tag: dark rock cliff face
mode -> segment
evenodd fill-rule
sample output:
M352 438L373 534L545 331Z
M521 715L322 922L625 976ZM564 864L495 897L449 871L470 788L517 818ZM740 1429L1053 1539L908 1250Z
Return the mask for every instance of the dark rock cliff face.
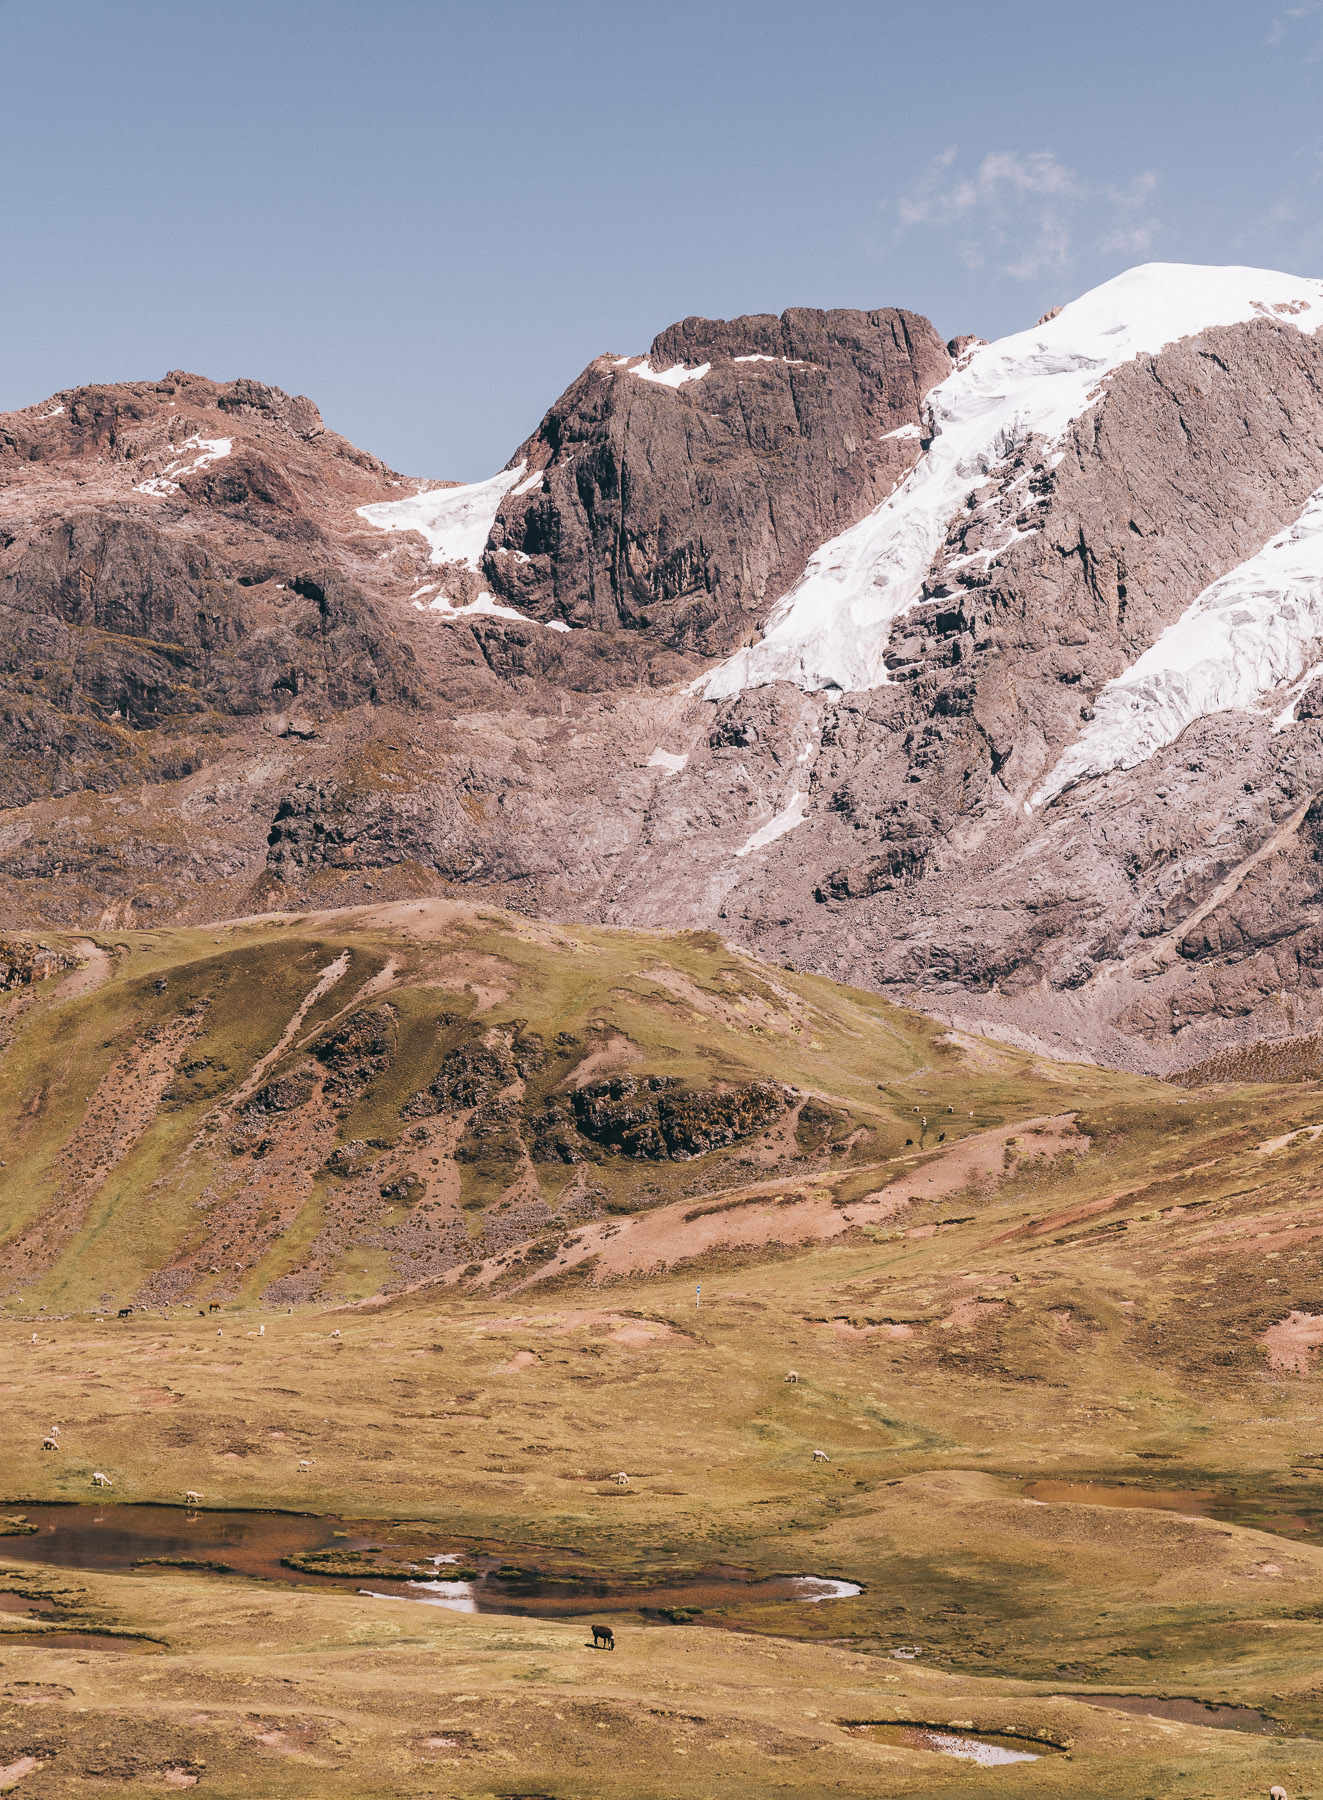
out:
M258 717L293 700L334 709L414 698L416 665L360 584L338 563L322 524L328 467L379 480L389 472L325 430L312 403L251 382L217 384L176 373L160 383L74 390L48 409L0 418L0 713L7 728L8 753L0 766L0 806L86 789L108 793L130 778L171 779L193 772L204 758L191 733L215 734L217 721ZM224 442L234 446L222 460L206 462L207 451Z
M707 372L674 388L639 375L615 357L600 357L561 398L515 457L530 467L531 492L506 496L483 561L484 572L499 595L538 619L558 618L576 626L646 632L671 647L716 656L745 641L821 542L858 518L893 487L915 458L922 397L951 367L946 348L926 319L899 310L819 312L799 309L726 321L686 319L655 338L645 365L654 372L709 365ZM915 436L889 436L908 426Z

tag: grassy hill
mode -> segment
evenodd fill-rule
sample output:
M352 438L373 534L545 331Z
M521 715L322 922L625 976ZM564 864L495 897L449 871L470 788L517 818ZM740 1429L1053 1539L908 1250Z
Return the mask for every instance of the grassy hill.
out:
M355 1299L433 1278L529 1243L525 1269L544 1261L584 1222L750 1181L892 1165L890 1160L1089 1094L1129 1091L1133 1085L1092 1071L1049 1070L1025 1054L964 1048L929 1022L827 981L768 969L709 935L567 930L432 901L338 914L250 919L219 927L49 940L60 955L84 958L75 974L17 987L3 1001L1 1079L12 1102L0 1127L0 1288L57 1309L162 1301Z
M146 1632L168 1651L132 1660L14 1642L24 1619L0 1609L0 1744L49 1758L40 1793L77 1793L104 1767L120 1793L152 1792L166 1765L198 1774L199 1792L309 1795L985 1794L991 1781L1052 1795L1237 1796L1280 1780L1294 1797L1323 1783L1323 1746L1101 1710L1071 1696L1090 1690L1249 1704L1323 1741L1317 1662L1323 1607L1323 1484L1314 1345L1323 1341L1323 1100L1312 1084L1180 1090L954 1035L865 994L763 966L710 938L565 929L436 903L48 943L78 962L5 997L2 1249L0 1490L11 1506L88 1498L93 1469L111 1477L114 1499L333 1512L402 1533L637 1576L660 1569L819 1572L860 1583L857 1597L798 1607L736 1595L671 1628L624 1616L614 1659L586 1649L582 1624L478 1616L192 1572L101 1576L0 1559L0 1595L52 1603L36 1626ZM1070 1752L987 1772L860 1728L905 1719L1043 1734ZM22 1708L22 1682L56 1695L40 1714ZM1089 1481L1157 1504L1108 1506Z

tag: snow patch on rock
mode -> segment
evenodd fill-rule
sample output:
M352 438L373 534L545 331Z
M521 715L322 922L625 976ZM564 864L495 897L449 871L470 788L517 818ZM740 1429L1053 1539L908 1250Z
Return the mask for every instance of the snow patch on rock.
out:
M674 773L679 772L685 768L689 759L687 753L673 753L659 747L653 750L645 766L659 768Z
M646 356L629 369L629 373L641 379L677 389L686 382L700 380L710 372L712 364L708 361L691 369L679 363L663 371L657 371L652 368L649 360Z
M513 607L499 603L490 592L485 592L473 601L456 605L440 590L430 602L415 598L411 601L415 610L437 616L447 621L476 616L494 617L534 624L553 631L568 632L573 628L559 620L539 621Z
M809 794L802 790L795 790L785 808L749 837L743 845L735 851L735 857L742 858L767 846L803 823L807 817L809 805Z
M400 500L375 503L358 508L356 513L381 531L416 531L429 542L431 564L461 563L476 571L504 496L524 479L526 463L482 481L449 487L425 489Z
M214 462L229 456L232 450L232 440L227 438L205 439L195 433L178 447L170 446L167 453L175 459L155 476L137 485L135 491L160 497L178 492L181 479ZM192 450L200 453L191 458L180 453Z
M1323 487L1312 495L1297 521L1269 541L1261 551L1205 588L1181 616L1121 675L1105 685L1094 704L1094 716L1029 802L1040 807L1080 780L1140 764L1175 739L1196 719L1215 713L1256 708L1265 697L1307 675L1323 653ZM1275 723L1282 727L1292 721L1296 695Z
M797 584L776 604L760 642L739 651L694 686L713 701L775 681L790 681L808 692L834 686L853 691L886 684L884 655L895 619L915 604L953 515L1002 463L1036 437L1050 449L1102 393L1107 378L1129 361L1211 328L1263 318L1311 333L1323 322L1323 281L1249 268L1150 263L1127 272L1084 295L1032 329L977 347L927 397L929 447L893 494L863 520L820 547Z

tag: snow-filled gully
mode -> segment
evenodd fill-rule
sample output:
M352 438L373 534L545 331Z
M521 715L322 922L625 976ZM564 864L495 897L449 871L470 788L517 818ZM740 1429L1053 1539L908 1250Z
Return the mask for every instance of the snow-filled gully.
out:
M1030 800L1037 809L1083 779L1138 765L1175 740L1196 719L1220 712L1253 710L1277 690L1301 681L1323 654L1323 488L1313 494L1295 523L1271 539L1256 555L1210 584L1130 667L1100 690L1093 717ZM1277 723L1290 723L1284 712Z
M161 472L137 485L135 491L158 497L164 497L178 492L182 478L195 473L214 462L228 457L232 451L233 440L226 438L207 439L195 434L188 438L176 449L171 445L169 453L175 458ZM197 455L190 457L179 453L196 450ZM54 417L54 412L43 416Z
M525 462L482 481L442 488L426 488L399 500L369 504L357 509L358 514L380 531L417 531L430 546L429 562L434 566L459 565L476 572L502 502L507 493L523 494L542 479L540 470L527 479ZM537 621L513 607L500 604L488 591L469 603L456 604L446 596L439 582L415 589L410 598L415 610L450 619L475 616L487 616L545 625L548 629L565 632L571 629L564 621Z

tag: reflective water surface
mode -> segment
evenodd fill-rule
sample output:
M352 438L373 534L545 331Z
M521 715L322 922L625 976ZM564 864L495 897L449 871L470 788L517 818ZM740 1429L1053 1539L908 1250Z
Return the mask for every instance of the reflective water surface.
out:
M1135 1715L1163 1718L1183 1723L1269 1736L1298 1737L1287 1726L1252 1707L1227 1703L1212 1703L1190 1698L1168 1698L1083 1692L1076 1691L1065 1696L1092 1705Z
M819 1603L856 1594L859 1586L841 1579L806 1575L755 1576L746 1569L725 1565L623 1574L589 1565L570 1551L477 1545L420 1523L367 1521L260 1511L188 1511L166 1505L27 1505L22 1515L38 1529L30 1535L0 1538L0 1557L72 1568L108 1571L183 1568L340 1588L471 1611L568 1618L592 1611L638 1611L678 1621L739 1601L791 1601Z
M985 1766L1002 1765L1037 1760L1058 1750L1058 1746L1014 1735L899 1721L851 1725L847 1728L854 1734L899 1747L930 1751Z

